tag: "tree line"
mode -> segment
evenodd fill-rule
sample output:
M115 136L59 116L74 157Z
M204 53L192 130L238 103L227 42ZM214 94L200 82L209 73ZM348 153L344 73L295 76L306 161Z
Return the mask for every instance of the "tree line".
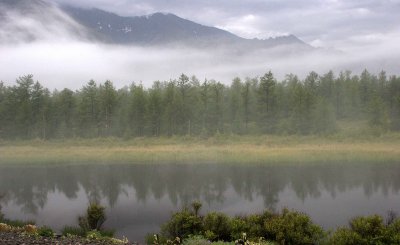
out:
M241 79L235 77L229 86L214 80L201 81L194 76L190 77L183 74L178 78L170 81L156 81L147 89L140 83L133 83L117 90L111 81L100 83L91 80L80 89L75 91L68 89L50 91L29 75L18 78L14 86L6 86L0 81L0 139L28 139L39 138L43 139L83 137L88 138L112 136L126 138L152 136L190 135L207 137L217 134L323 134L335 132L337 120L367 120L370 126L384 130L400 130L400 77L388 75L383 71L376 75L365 70L359 75L354 75L349 71L340 72L337 76L331 71L322 75L311 71L303 81L291 73L278 82L271 71L260 77Z

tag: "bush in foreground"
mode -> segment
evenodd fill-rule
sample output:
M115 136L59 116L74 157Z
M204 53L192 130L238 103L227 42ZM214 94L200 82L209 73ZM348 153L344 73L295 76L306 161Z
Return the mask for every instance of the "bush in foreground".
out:
M185 238L189 237L189 235L200 235L203 230L203 222L202 217L200 217L190 210L185 208L178 212L174 213L169 221L162 226L162 233L166 236L172 239L176 237Z
M54 237L55 235L55 233L50 227L44 226L42 227L41 227L37 229L37 233L39 236L46 237Z
M185 208L180 211L173 214L171 218L163 227L163 233L164 237L157 238L157 243L152 242L148 239L149 244L167 244L169 240L172 245L177 237L183 239L183 244L217 244L228 244L233 241L237 244L276 244L299 245L326 244L341 245L400 244L400 220L393 215L389 217L385 224L383 217L376 215L353 218L349 223L349 227L340 227L335 231L330 233L326 232L319 226L313 223L310 217L303 213L287 209L283 209L281 213L274 213L267 211L261 214L255 214L232 218L222 213L215 212L211 212L203 216L198 215L198 211L190 210Z
M86 231L80 227L68 226L67 226L62 229L61 234L64 236L68 236L68 235L84 237L86 236Z
M319 244L324 238L324 232L322 228L311 221L310 217L305 214L293 211L289 211L288 209L283 209L282 213L278 215L273 216L270 220L266 221L264 227L266 234L266 238L276 241L281 244Z
M381 244L400 244L400 219L395 219L388 223L384 225L383 218L377 215L370 215L372 216L360 217L356 217L350 221L349 227L341 227L332 235L330 239L329 244L338 245L358 245Z
M199 236L206 239L211 242L220 241L228 242L242 239L244 232L246 235L246 240L254 242L259 242L260 238L275 241L284 244L316 244L321 242L325 239L325 234L322 228L312 222L309 216L298 212L285 209L280 213L275 214L268 211L261 214L256 214L247 216L231 218L222 213L215 212L211 212L203 216L198 215L196 211L185 208L180 211L173 214L170 220L163 225L162 229L162 233L166 238L171 240L177 237L191 241L195 238L198 240Z

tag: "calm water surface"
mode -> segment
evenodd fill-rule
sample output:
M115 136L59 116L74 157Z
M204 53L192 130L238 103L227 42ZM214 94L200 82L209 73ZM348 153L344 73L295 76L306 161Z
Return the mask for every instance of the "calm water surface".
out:
M98 200L107 207L107 216L106 227L116 229L118 237L126 236L132 241L143 241L146 234L158 232L161 224L168 220L172 212L195 200L201 200L203 204L202 212L210 210L220 211L233 215L260 212L266 209L279 210L284 207L305 212L317 223L326 228L334 228L340 225L345 225L351 217L358 215L378 214L385 215L389 209L400 213L400 164L349 164L286 166L193 165L93 165L52 166L26 166L22 167L0 166L0 195L5 195L0 201L3 213L10 219L33 219L40 225L47 225L59 230L65 225L77 225L77 216L83 214L90 200Z

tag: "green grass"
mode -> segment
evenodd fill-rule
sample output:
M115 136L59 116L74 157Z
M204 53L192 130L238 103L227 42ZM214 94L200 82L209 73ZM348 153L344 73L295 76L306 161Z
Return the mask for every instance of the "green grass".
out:
M0 220L0 223L3 223L13 227L23 227L27 225L35 225L35 221L26 221L18 220L14 220L2 219L4 220Z
M285 164L340 163L352 162L363 163L400 162L400 132L383 133L370 129L366 121L338 121L338 132L330 135L313 135L309 136L293 135L242 135L218 134L214 137L206 138L185 136L161 137L146 137L127 140L112 137L106 138L84 139L80 138L60 140L30 140L0 141L0 164L71 164L94 163L130 163L134 164L169 163L220 163L243 164Z
M154 138L138 138L126 141L118 138L80 139L56 140L44 141L40 140L20 141L1 141L0 146L0 164L44 164L105 163L229 163L256 163L261 164L284 163L358 162L398 162L400 158L400 133L391 133L379 136L363 135L356 137L346 137L340 134L328 136L273 136L269 135L259 136L239 136L235 135L221 136L205 139L189 137Z
M62 229L61 233L63 236L72 235L76 236L85 237L86 235L86 231L80 227L76 226L66 226Z

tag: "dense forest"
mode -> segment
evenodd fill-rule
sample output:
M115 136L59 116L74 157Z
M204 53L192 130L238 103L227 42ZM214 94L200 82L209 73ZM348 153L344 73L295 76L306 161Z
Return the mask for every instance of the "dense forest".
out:
M352 75L350 71L342 72L337 76L331 71L323 75L312 72L303 80L292 74L286 76L283 81L277 81L271 71L260 77L241 79L236 77L229 86L214 80L199 81L196 77L189 77L183 74L176 80L154 82L148 89L140 83L135 83L117 90L110 80L99 84L92 80L77 91L66 89L51 92L33 79L32 74L17 79L15 86L6 86L0 81L0 139L26 139L39 138L43 139L81 137L87 138L112 136L125 138L149 136L165 136L180 135L211 136L215 134L323 134L335 132L337 120L367 121L371 127L383 130L400 130L400 77L388 76L383 71L377 75L372 74L365 70L359 75Z

